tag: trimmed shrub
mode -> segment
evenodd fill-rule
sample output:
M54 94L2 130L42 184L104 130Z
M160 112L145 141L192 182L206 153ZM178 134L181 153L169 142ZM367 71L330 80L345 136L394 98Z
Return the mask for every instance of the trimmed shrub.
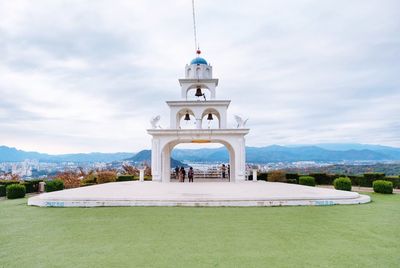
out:
M372 187L373 181L378 180L383 180L385 176L385 174L383 173L366 173L363 175L363 179L360 180L359 185L359 186L364 187Z
M46 181L45 186L45 190L46 192L50 192L62 190L64 189L64 183L63 181L59 179L57 179L50 181Z
M315 180L315 178L311 176L300 176L299 179L299 184L302 185L310 186L314 186L316 185Z
M284 171L280 171L276 170L278 171L272 171L268 173L267 180L270 182L286 182L286 175Z
M132 175L119 175L116 180L116 181L120 182L125 181L132 181L134 180L134 176Z
M24 185L20 184L11 184L6 187L6 194L8 199L14 199L21 198L25 197L26 191L26 189Z
M97 183L101 184L103 183L114 182L118 179L117 178L116 172L112 171L101 171L97 173Z
M5 196L6 196L6 186L4 185L0 185L0 197Z
M152 181L152 176L144 176L144 181Z
M286 179L288 183L298 183L298 182L300 175L297 173L286 173Z
M334 184L334 188L337 190L351 191L352 185L351 180L347 177L342 177L335 179L333 183Z
M393 183L389 181L381 180L377 180L373 182L373 188L374 192L379 193L388 194L392 194L393 192Z
M389 181L393 183L393 187L394 189L399 188L400 184L400 177L392 176L386 176L384 179L384 180Z

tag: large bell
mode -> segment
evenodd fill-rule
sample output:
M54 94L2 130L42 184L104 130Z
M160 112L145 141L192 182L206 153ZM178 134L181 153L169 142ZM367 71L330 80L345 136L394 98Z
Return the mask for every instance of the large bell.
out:
M184 120L189 121L190 120L190 116L188 112L185 114Z
M204 96L203 95L203 94L200 87L197 87L195 96L198 97Z
M207 119L208 120L213 120L213 118L212 113L209 113Z

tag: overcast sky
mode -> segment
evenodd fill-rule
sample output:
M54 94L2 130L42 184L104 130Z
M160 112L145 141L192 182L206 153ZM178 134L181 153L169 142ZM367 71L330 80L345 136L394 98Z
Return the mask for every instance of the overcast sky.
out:
M181 96L177 79L184 77L184 67L194 56L191 0L125 0L66 0L12 0L0 0L0 144L24 149L51 153L136 151L150 147L150 136L146 133L151 116L162 114L161 126L167 127L169 111L164 101L177 99ZM354 142L400 146L400 0L292 0L226 1L198 0L196 4L199 42L205 59L212 64L215 77L220 79L217 98L231 100L229 125L234 126L233 114L249 117L248 126L251 130L246 143L250 146L262 146L274 144L311 144L325 142Z

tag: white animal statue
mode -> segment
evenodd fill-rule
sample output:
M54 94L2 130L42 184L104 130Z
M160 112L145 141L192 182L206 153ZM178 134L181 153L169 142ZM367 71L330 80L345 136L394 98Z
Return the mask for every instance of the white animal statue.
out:
M160 116L160 115L153 117L150 121L151 125L153 129L160 128L161 128L158 123L159 123L161 117Z
M237 128L244 128L248 120L248 118L245 120L243 120L243 118L237 115L234 115L235 119L237 123Z

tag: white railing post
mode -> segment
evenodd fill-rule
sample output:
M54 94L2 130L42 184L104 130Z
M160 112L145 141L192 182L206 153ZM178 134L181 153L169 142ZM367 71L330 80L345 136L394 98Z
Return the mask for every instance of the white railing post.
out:
M139 169L139 181L142 182L144 181L144 173L145 169Z
M256 183L257 179L257 169L255 168L253 168L253 181L255 181Z

